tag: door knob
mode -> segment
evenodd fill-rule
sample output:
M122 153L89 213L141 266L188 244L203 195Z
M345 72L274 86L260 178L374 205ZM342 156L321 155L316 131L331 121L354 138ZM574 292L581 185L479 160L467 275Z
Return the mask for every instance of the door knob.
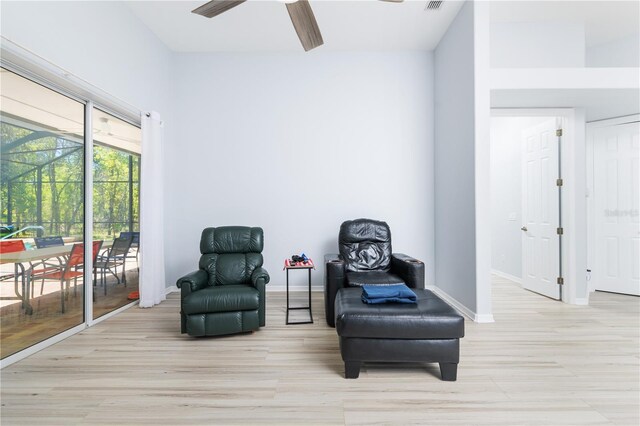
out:
M529 231L528 230L526 226L522 226L524 227L521 227L521 230L525 232Z

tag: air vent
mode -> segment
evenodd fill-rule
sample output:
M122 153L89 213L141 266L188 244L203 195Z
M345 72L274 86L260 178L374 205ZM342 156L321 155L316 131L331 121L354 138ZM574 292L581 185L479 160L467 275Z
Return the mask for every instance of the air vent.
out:
M439 1L429 1L425 9L426 10L438 10L440 9L443 2L443 0Z

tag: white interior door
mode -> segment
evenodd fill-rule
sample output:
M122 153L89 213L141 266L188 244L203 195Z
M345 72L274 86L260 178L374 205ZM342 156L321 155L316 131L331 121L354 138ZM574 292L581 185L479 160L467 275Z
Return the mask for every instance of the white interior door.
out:
M557 231L559 224L559 199L557 183L559 164L557 129L556 119L552 118L536 126L523 131L522 215L523 219L522 236L523 272L523 287L530 290L555 299L560 299L560 290L557 281L559 274L559 238Z
M593 224L595 228L594 245L594 265L592 273L593 287L598 290L629 294L640 295L640 238L639 205L640 191L639 182L640 124L636 122L592 128L593 144Z

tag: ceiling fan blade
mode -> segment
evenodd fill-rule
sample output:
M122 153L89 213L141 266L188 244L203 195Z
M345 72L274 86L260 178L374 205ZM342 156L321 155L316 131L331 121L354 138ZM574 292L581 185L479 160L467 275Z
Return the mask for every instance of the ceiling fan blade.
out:
M323 44L323 39L312 10L307 0L299 0L294 3L287 3L286 6L295 29L305 51L308 51Z
M192 13L198 14L206 17L211 18L216 16L247 1L245 0L212 0L193 10Z

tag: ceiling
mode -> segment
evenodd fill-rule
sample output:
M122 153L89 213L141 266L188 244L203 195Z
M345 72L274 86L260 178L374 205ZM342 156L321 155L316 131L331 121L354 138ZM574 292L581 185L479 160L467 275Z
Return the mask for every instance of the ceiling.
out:
M283 0L251 0L212 19L193 14L190 11L207 1L170 1L129 1L124 3L171 50L177 52L273 52L302 51ZM427 0L405 0L402 4L373 0L310 0L325 43L314 51L345 51L434 50L464 2L457 0L445 0L439 10L426 10ZM640 2L632 0L622 1L565 1L553 0L519 1L493 1L491 5L491 22L515 22L560 21L583 24L585 28L586 47L593 47L637 34L640 30Z
M283 1L267 1L251 0L216 17L208 19L190 12L207 1L198 1L131 1L126 3L132 12L171 50L177 52L272 52L303 51L294 29ZM397 3L370 0L350 1L310 0L313 10L324 40L324 45L312 51L344 51L433 50L437 45L464 2L452 0L444 1L439 11L425 10L428 0Z

